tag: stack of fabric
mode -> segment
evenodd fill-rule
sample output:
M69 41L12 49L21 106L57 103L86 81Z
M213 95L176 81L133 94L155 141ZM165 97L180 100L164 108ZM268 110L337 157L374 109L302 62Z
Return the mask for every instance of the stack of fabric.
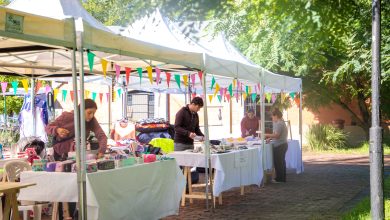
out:
M157 138L172 138L169 132L170 127L169 123L164 120L166 119L161 118L158 118L154 119L145 119L141 120L136 123L135 128L137 133L137 137L136 137L139 142L145 144L149 143L152 139Z

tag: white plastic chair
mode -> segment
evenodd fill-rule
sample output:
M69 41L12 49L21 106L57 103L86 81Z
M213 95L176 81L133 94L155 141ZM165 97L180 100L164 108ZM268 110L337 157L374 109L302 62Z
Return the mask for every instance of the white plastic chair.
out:
M21 172L31 170L31 167L27 162L23 161L10 161L6 163L5 164L3 170L3 182L15 182L19 180ZM27 220L28 218L28 212L29 210L33 211L34 215L34 220L41 220L42 207L48 205L47 203L39 204L34 203L36 202L28 201L20 201L19 210L19 211L23 211L23 220Z

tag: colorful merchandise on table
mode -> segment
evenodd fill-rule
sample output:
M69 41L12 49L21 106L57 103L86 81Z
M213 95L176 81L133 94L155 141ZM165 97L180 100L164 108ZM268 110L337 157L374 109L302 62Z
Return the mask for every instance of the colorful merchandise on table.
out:
M115 161L113 160L101 160L97 162L98 171L99 170L105 170L114 169L115 167Z
M46 171L49 172L55 172L56 168L56 166L57 162L48 162L46 165Z
M143 155L144 163L148 163L155 162L156 160L156 155L154 154L145 154Z
M32 170L35 171L45 171L46 169L47 160L43 159L34 159L32 165Z

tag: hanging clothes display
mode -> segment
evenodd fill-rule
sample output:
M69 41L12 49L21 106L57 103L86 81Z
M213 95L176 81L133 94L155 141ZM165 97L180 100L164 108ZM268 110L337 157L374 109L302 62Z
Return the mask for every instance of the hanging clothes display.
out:
M24 95L24 101L18 118L19 122L20 130L20 138L31 137L37 137L41 140L46 143L48 139L45 131L45 127L48 123L48 114L46 100L46 94L37 94L35 97L35 128L36 134L33 133L34 129L33 120L33 115L31 99L31 94Z

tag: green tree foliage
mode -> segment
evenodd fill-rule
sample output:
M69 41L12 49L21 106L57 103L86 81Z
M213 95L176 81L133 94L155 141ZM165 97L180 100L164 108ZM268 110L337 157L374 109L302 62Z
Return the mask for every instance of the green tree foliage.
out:
M304 85L304 105L308 108L314 110L332 103L339 105L348 111L353 119L367 131L370 125L371 69L371 25L372 11L371 0L331 0L327 1L309 0L298 0L294 1L280 0L189 0L185 1L169 0L152 1L128 0L115 1L111 0L84 0L84 5L93 15L107 25L123 25L128 24L158 7L165 14L176 20L196 20L211 19L215 21L213 28L217 31L223 31L229 39L236 43L243 53L257 63L275 72L288 75L302 77ZM382 61L381 112L383 117L388 119L390 115L390 42L390 5L386 0L382 5ZM356 101L360 112L353 112L350 106Z
M12 113L16 113L16 114L20 112L21 107L23 103L23 98L15 96L7 96L6 99L6 107L7 115L11 115ZM16 80L20 80L21 79L17 77L5 76L0 75L0 82L8 82L7 90L8 92L9 88L12 88L11 82ZM2 95L0 95L0 114L4 114L4 96Z

